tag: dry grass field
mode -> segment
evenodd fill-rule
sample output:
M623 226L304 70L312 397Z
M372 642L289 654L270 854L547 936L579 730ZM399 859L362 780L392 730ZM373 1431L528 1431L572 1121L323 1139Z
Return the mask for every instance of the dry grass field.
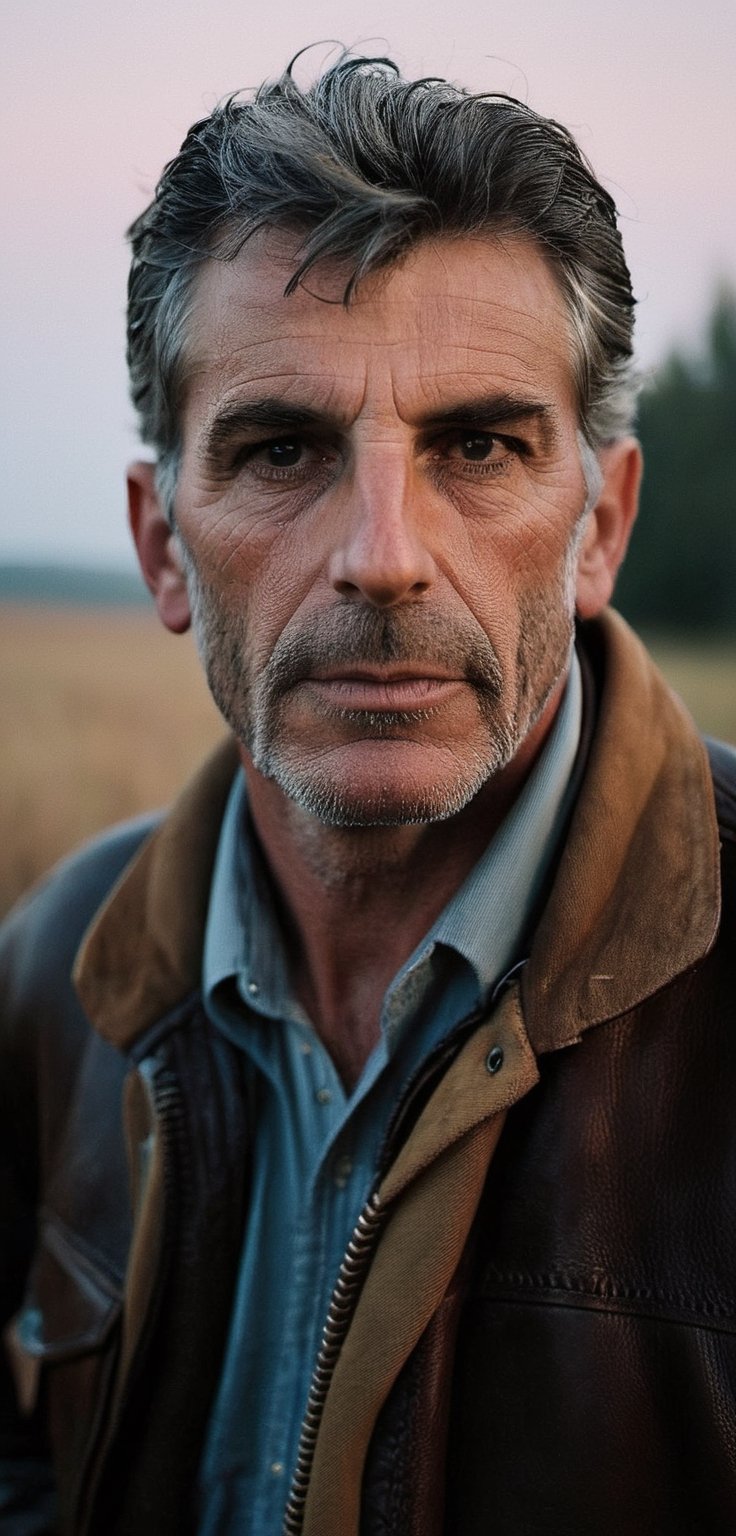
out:
M162 629L154 613L139 609L52 609L8 603L0 608L0 910L7 909L15 897L70 848L109 823L166 803L224 730L199 671L191 636L175 638Z
M201 677L191 638L174 638L162 630L153 612L131 609L53 609L9 603L0 607L0 912L66 851L107 824L168 801L223 730ZM705 730L736 742L736 647L655 645L651 645L667 676Z

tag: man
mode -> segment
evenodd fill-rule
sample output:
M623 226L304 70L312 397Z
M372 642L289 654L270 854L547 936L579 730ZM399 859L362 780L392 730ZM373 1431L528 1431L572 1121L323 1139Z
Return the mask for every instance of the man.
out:
M11 1419L4 1474L9 1531L261 1533L617 1536L728 1531L736 1515L732 1129L723 1094L734 1064L732 901L735 766L727 748L707 751L635 638L607 607L635 514L641 460L632 429L631 292L612 205L564 129L506 98L472 97L439 80L406 84L386 62L344 58L303 94L288 74L194 126L132 233L129 351L133 396L157 461L130 470L130 519L143 573L169 630L194 628L208 680L232 736L164 821L120 829L64 865L9 923L4 941L8 1224L7 1341L22 1418ZM52 1454L59 1514L41 1468Z

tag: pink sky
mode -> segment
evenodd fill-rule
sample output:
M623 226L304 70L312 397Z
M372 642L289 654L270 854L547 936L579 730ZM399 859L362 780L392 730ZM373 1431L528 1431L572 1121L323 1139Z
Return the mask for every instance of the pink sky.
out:
M121 0L109 10L90 0L16 0L3 28L3 211L3 508L0 523L0 557L130 562L122 496L124 465L136 448L132 413L127 401L124 365L125 227L145 203L164 161L175 152L189 124L224 94L278 72L291 53L316 38L334 37L372 52L390 52L408 74L444 74L470 87L507 90L569 125L617 201L639 304L639 350L643 367L651 369L674 341L695 345L719 275L736 284L736 91L736 8L732 0L713 0L701 7L678 0L621 0L606 13L586 0L521 0L501 8L471 0L446 0L442 6L367 0L285 0L273 7L219 0L195 7L190 0Z

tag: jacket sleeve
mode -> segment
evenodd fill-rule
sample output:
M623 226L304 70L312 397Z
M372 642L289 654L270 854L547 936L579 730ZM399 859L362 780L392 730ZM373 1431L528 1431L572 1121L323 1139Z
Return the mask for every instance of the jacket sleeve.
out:
M86 927L152 824L141 818L93 842L59 866L0 924L0 1531L3 1536L50 1536L55 1531L52 1462L45 1422L43 1374L37 1361L24 1353L12 1324L22 1310L28 1315L29 1274L38 1246L38 1213L48 1198L48 1183L63 1156L64 1130L91 1032L70 980L75 956Z
M31 907L18 908L0 929L0 1329L3 1337L0 1352L0 1529L4 1536L45 1536L54 1531L54 1492L50 1457L38 1404L31 1413L22 1410L11 1342L12 1321L20 1309L35 1242L35 1216L39 1171L32 1029L23 1006L22 989L24 962L28 952L27 924L33 927Z

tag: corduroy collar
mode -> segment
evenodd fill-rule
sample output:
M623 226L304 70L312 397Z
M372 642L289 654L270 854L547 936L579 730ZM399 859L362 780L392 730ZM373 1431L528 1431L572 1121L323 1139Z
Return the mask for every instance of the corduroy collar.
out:
M562 857L522 978L522 1007L531 1045L537 1052L566 1046L591 1026L628 1011L703 957L715 938L719 916L719 842L707 756L689 717L666 685L642 646L621 619L610 611L587 628L587 644L599 677L598 714L587 766ZM122 1050L200 984L203 939L212 870L226 798L238 761L234 744L228 741L210 758L121 877L89 929L76 960L75 980L84 1008L99 1031Z

